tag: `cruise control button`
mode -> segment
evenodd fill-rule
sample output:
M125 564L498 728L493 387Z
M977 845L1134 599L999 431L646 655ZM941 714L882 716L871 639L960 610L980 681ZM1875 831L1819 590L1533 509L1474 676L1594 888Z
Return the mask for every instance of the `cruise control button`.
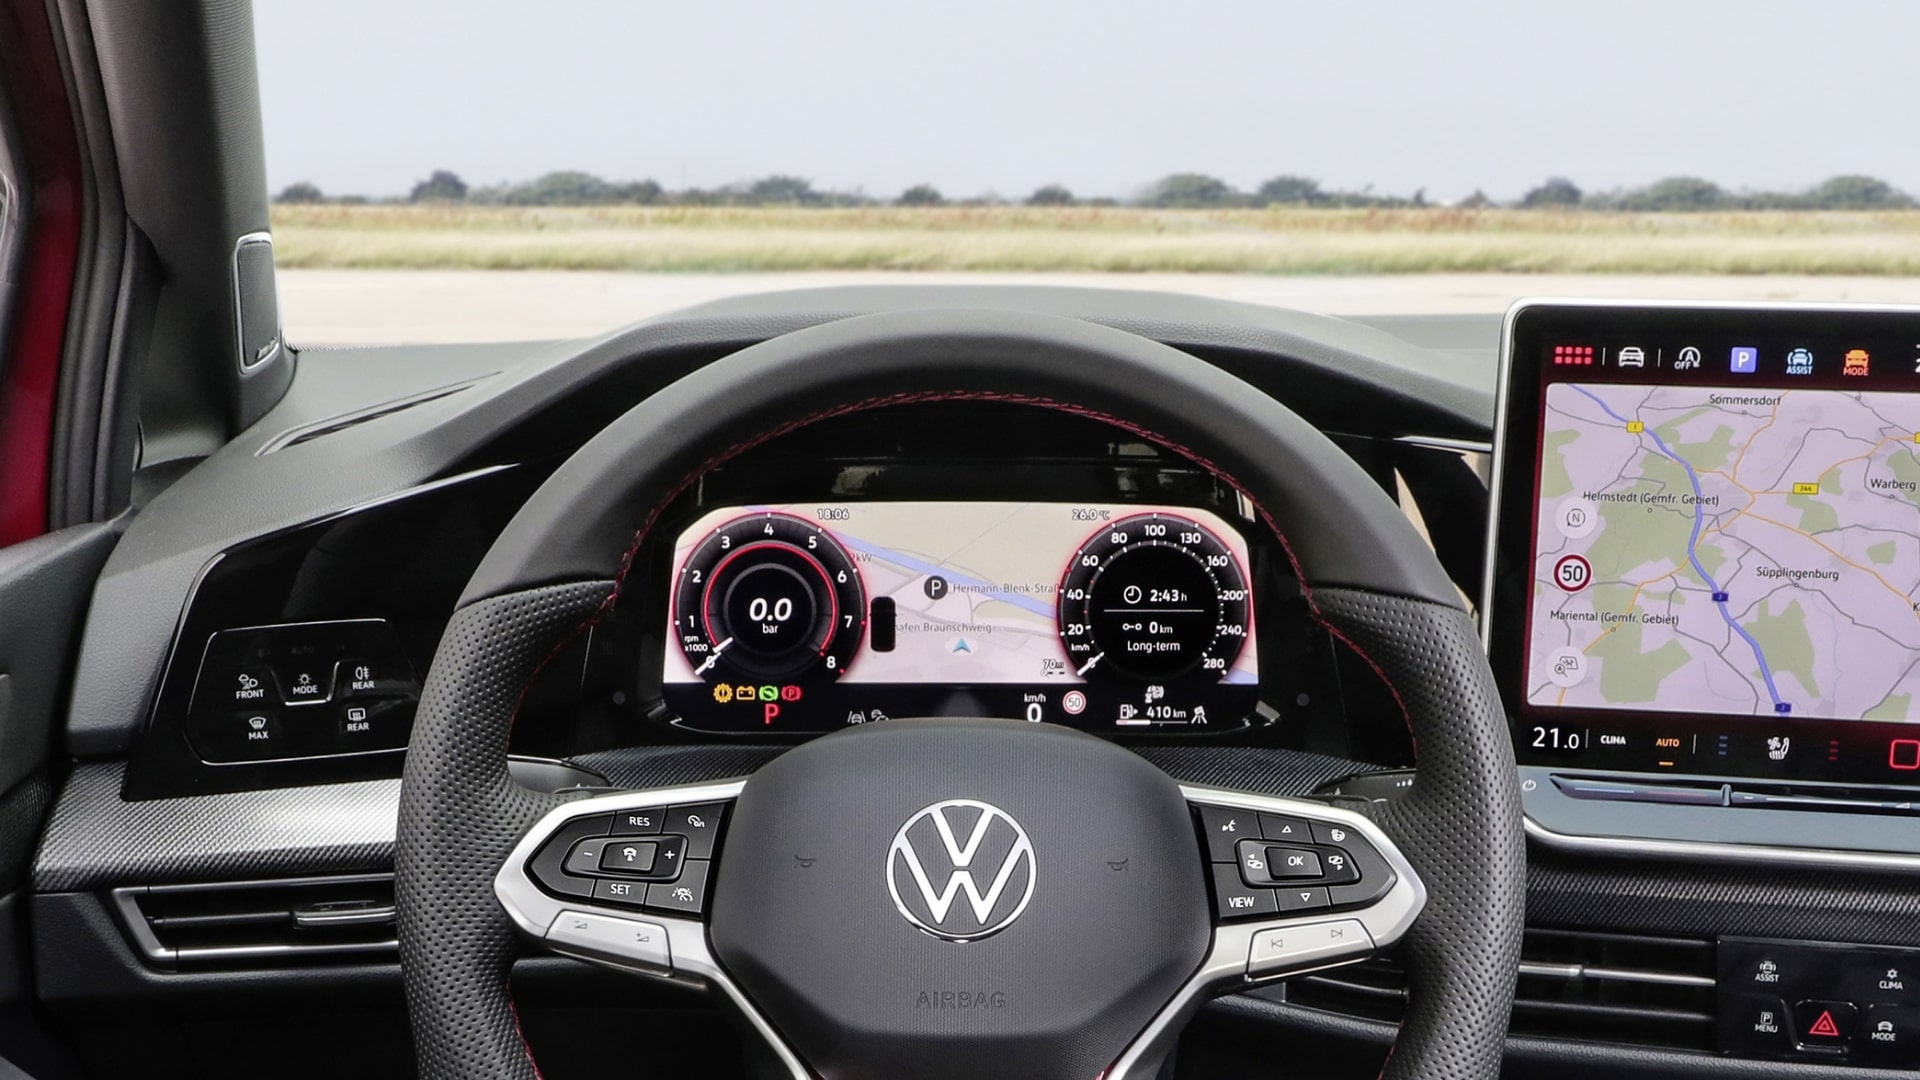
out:
M1720 1044L1723 1051L1767 1054L1791 1051L1793 1042L1785 1003L1779 997L1757 994L1736 994L1720 1012Z
M647 886L646 906L651 909L698 915L703 911L706 900L709 863L690 859L682 869L679 878L672 882L656 882Z
M1306 819L1289 816L1263 813L1258 816L1261 834L1266 840L1300 843L1309 843L1313 841L1309 823Z
M1278 912L1278 906L1272 889L1251 887L1243 882L1235 866L1228 864L1218 864L1211 867L1218 918L1225 919L1259 915L1270 915Z
M1858 1010L1851 1002L1815 999L1799 1001L1794 1007L1796 1026L1796 1040L1802 1049L1845 1051L1853 1033Z
M707 859L712 857L726 806L723 802L702 804L675 806L668 810L664 826L664 832L684 835L688 839L686 857L692 859Z
M611 878L595 881L592 897L594 903L637 908L643 905L645 898L645 891L648 887L645 883Z
M651 842L637 842L631 843L609 840L605 845L599 861L599 869L607 871L643 874L652 872L658 850L658 844Z
M598 874L601 855L608 842L604 837L584 840L575 845L562 865L566 873L590 877Z
M1265 848L1266 860L1272 877L1279 880L1298 879L1317 879L1323 877L1322 860L1316 852L1307 849L1271 846Z
M1241 840L1259 837L1258 817L1254 812L1225 807L1198 806L1202 831L1206 839L1209 861L1214 862L1232 862L1236 860L1235 846Z
M1324 887L1303 888L1299 887L1281 887L1276 890L1276 896L1281 912L1290 912L1320 910L1329 907L1331 903L1328 889Z
M1373 941L1362 923L1352 918L1297 926L1258 931L1253 936L1248 961L1248 974L1254 976L1323 965L1342 960L1364 956L1374 949Z
M565 866L576 844L582 839L605 836L611 824L611 815L601 814L572 819L557 827L528 864L529 873L542 888L553 894L586 897L592 894L593 882L590 877L576 876L571 866Z
M666 813L664 806L615 812L612 831L614 835L644 835L657 834L661 832Z
M556 951L660 971L671 971L671 953L666 929L658 924L592 912L562 911L548 928L544 939Z

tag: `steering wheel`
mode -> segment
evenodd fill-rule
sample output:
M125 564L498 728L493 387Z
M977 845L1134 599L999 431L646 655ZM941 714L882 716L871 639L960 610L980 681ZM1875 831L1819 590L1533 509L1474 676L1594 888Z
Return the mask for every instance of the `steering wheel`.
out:
M507 979L524 940L607 966L700 984L730 1000L765 1042L775 1073L795 1077L1153 1077L1197 1007L1217 993L1402 947L1410 990L1406 1018L1384 1076L1436 1080L1495 1076L1511 1004L1523 921L1524 863L1516 773L1500 704L1471 620L1428 547L1379 487L1342 451L1290 410L1223 370L1146 338L1074 320L1009 313L930 311L853 318L785 335L711 363L645 400L578 449L523 506L474 573L430 667L405 767L397 855L401 958L421 1075L429 1080L529 1080L540 1075L514 1014ZM1183 785L1121 746L1064 728L1002 720L900 719L828 735L790 750L745 779L577 798L536 793L509 778L507 740L524 693L547 660L606 614L628 587L634 556L663 508L715 465L801 425L864 409L935 400L993 400L1096 417L1194 460L1239 489L1286 546L1316 619L1385 679L1417 742L1418 782L1406 796L1362 814L1316 801ZM1323 877L1302 888L1268 863L1270 846L1318 854Z

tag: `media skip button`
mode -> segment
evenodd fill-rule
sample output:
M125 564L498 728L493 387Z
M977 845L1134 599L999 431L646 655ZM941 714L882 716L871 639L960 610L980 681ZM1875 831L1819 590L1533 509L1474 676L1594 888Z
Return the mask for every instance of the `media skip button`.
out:
M1253 935L1248 962L1248 975L1257 976L1324 965L1367 955L1373 951L1374 944L1364 925L1359 920L1344 919L1298 926L1261 930Z

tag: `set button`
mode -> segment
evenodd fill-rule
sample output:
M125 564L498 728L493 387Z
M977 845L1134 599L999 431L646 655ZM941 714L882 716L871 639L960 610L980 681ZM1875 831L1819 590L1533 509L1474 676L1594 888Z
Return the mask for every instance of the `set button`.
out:
M542 888L556 895L590 897L593 903L616 907L697 915L705 911L711 862L728 807L726 803L706 803L664 807L648 807L572 819L556 828L528 866L530 874Z

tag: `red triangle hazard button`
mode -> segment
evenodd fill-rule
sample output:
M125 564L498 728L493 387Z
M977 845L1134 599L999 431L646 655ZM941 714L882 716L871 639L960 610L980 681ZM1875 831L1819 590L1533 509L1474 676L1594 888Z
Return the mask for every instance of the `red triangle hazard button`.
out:
M1796 1004L1793 1011L1798 1027L1798 1042L1803 1047L1845 1048L1856 1024L1858 1007L1849 1002L1822 1000L1803 1000Z

